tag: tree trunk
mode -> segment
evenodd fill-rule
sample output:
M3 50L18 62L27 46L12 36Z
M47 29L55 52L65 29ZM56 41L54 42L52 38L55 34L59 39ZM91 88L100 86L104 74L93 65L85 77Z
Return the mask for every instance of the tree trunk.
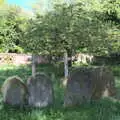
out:
M68 55L66 51L64 54L64 74L65 78L68 78Z
M32 76L35 76L36 72L36 57L33 53L32 55Z
M68 53L68 59L69 57L68 63L68 67L72 67L72 53L70 53L72 52Z
M68 58L69 58L68 61L68 67L72 67L72 50L68 49L67 48Z

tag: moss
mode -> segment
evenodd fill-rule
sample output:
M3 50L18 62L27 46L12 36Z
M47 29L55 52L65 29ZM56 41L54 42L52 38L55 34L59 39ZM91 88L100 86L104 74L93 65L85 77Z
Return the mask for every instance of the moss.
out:
M22 84L24 85L23 81L20 77L16 76L11 76L13 77L8 77L10 78L6 79L1 88L2 93L7 86L12 84L15 83L14 85L16 86L16 85L21 83Z
M16 105L14 106L18 105L16 106L26 104L27 102L28 93L26 85L23 83L22 79L17 76L11 76L13 77L8 77L10 78L6 79L2 86L2 92L4 104L5 103L12 105ZM16 93L17 90L19 90L21 91ZM20 97L19 99L17 96L18 94ZM15 101L16 98L16 103ZM19 100L19 104L18 102Z

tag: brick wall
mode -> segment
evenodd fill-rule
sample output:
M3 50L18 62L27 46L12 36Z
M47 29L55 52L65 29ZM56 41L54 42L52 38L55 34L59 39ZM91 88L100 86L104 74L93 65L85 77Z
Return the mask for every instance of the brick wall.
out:
M0 64L13 64L18 65L23 64L27 64L31 63L32 57L32 55L28 54L23 54L9 53L0 53ZM38 65L40 63L48 63L48 60L46 56L37 56L37 61Z

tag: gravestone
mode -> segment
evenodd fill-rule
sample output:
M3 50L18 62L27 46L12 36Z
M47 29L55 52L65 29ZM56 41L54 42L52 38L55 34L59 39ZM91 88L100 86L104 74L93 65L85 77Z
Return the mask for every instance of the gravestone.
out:
M54 99L53 94L53 92L52 83L48 76L47 76L43 73L37 73L33 78L33 76L28 79L27 84L29 95L28 101L29 105L29 106L36 107L40 107L40 108L49 106L49 105L53 104L53 97Z
M72 71L69 76L68 79L65 93L64 100L64 106L72 106L79 105L84 102L88 102L87 101L100 99L102 97L106 97L111 96L115 94L115 83L114 78L111 71L108 69L104 67L88 68L90 67L84 67L82 68L78 68Z
M27 88L20 78L15 76L8 78L4 83L2 86L2 90L3 98L4 103L11 105L21 106L22 105L26 104L27 100Z

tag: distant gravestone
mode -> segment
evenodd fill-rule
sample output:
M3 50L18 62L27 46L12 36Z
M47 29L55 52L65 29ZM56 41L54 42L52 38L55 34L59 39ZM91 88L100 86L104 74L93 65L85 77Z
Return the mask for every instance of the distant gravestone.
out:
M19 106L18 105L20 106L26 104L27 98L27 88L24 83L23 83L19 77L13 76L15 77L11 77L6 80L3 85L2 88L3 99L4 103L11 105L15 105Z
M95 100L105 96L111 96L115 94L115 83L114 78L111 72L111 71L104 67L89 68L85 68L85 67L83 68L79 68L70 73L67 83L66 92L65 90L64 106L72 106L79 105L84 102L89 101L92 99Z
M39 108L45 107L49 105L53 104L53 92L52 83L48 76L44 75L46 74L41 73L37 73L34 77L30 77L27 82L28 92L29 92L29 96L28 100L29 106L36 107L41 107Z

